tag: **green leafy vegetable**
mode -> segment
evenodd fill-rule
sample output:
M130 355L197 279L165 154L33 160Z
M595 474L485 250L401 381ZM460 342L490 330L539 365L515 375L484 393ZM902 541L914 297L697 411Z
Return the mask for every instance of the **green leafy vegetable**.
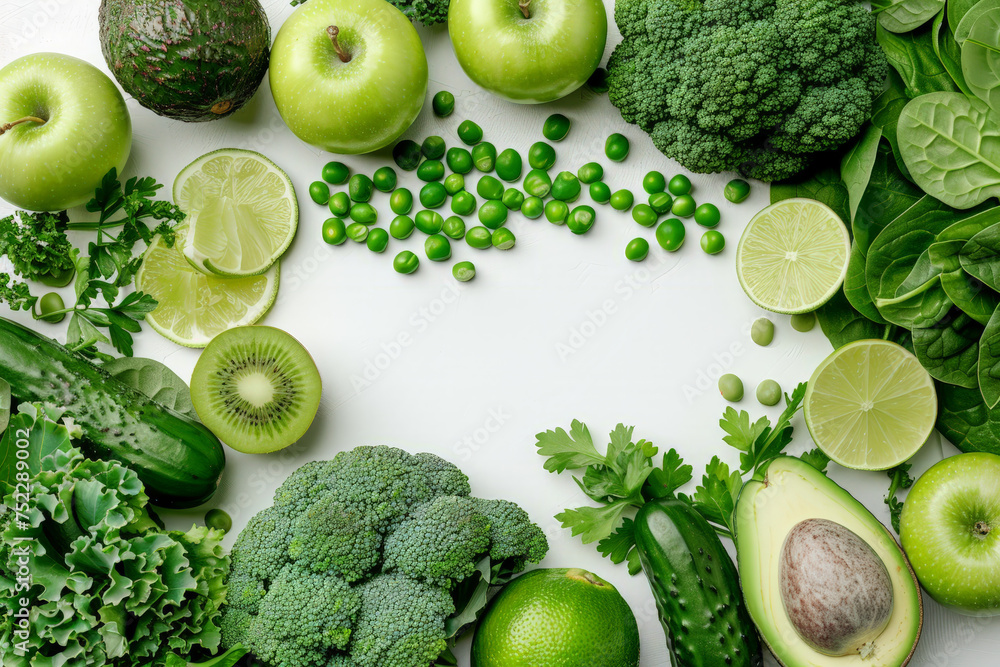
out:
M890 510L891 524L897 535L900 529L900 520L903 504L897 497L897 491L910 488L914 484L914 479L908 474L911 467L910 463L904 463L887 471L887 474L890 479L890 484L887 495L884 499Z
M11 389L10 385L7 381L0 378L0 436L5 431L9 423L10 419L12 403L11 394Z
M882 133L891 148L888 152L897 165L898 171L903 178L910 179L907 169L898 151L897 128L899 116L902 110L909 101L904 84L896 70L890 70L887 87L874 102L871 121L873 125L882 129Z
M987 408L994 409L1000 402L1000 309L998 309L990 320L986 327L978 346L978 384Z
M977 376L979 359L980 338L984 327L962 312L954 310L940 322L931 327L912 330L914 351L918 359L931 376L940 381L971 388L978 386Z
M881 338L885 331L885 326L870 320L853 307L842 290L816 312L821 329L836 350L844 345L857 340Z
M939 402L937 429L961 451L983 451L1000 455L1000 409L988 409L979 389L968 389L946 384L938 384L937 391Z
M851 220L850 198L846 187L840 176L840 170L836 167L831 166L818 171L806 172L794 178L771 184L770 189L770 202L774 203L786 199L800 197L814 199L827 205L845 222Z
M801 459L821 472L825 472L831 459L817 447L803 453L800 457Z
M885 29L894 33L902 33L910 31L921 26L930 20L944 8L946 0L872 0L872 12L878 14L879 24Z
M869 123L863 132L845 154L841 161L841 178L848 192L850 218L844 220L845 224L854 218L862 197L869 183L879 147L882 134L882 128Z
M104 362L103 368L114 377L165 407L198 421L198 417L191 400L189 387L180 377L162 363L151 359L127 357L124 357Z
M72 247L65 232L65 217L46 213L30 213L21 211L0 220L0 255L6 255L12 264L15 274L25 280L38 281L55 286L65 285L72 277L74 267L69 253ZM13 302L0 293L0 300L5 301L16 310L15 304L23 303L23 299L14 298Z
M962 52L949 27L949 23L946 18L946 11L942 10L935 18L932 27L932 42L935 53L959 90L968 95L973 94L964 76L962 66Z
M885 30L880 24L877 29L877 41L881 46L890 64L899 75L904 85L907 97L915 98L925 94L942 91L956 92L957 87L934 50L931 26L925 26L913 32L898 34Z
M951 20L951 8L949 12L949 23L953 28L955 39L959 47L963 47L970 35L974 26L981 17L1000 8L999 0L983 0L976 2L969 1L956 3L955 10L957 21Z

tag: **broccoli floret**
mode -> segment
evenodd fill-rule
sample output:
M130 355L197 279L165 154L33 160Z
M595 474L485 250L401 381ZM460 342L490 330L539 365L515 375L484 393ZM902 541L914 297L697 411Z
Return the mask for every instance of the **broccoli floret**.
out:
M617 0L614 16L623 38L608 61L609 98L626 119L648 132L657 148L692 171L704 173L734 170L765 181L787 178L809 166L822 155L847 143L871 115L873 101L882 89L889 65L875 39L875 17L856 0L740 0L735 5L727 0L705 0L702 4L680 0Z
M246 528L241 532L234 545L231 554L233 565L232 569L234 573L242 572L254 578L265 582L279 572L283 566L291 560L288 551L288 546L291 536L291 523L288 517L281 514L273 508L267 508L250 519Z
M453 464L433 454L427 453L419 453L411 456L414 465L422 471L433 496L449 495L454 496L470 496L471 489L468 477L458 468Z
M335 494L330 494L319 501L296 519L293 526L293 536L289 546L289 553L296 561L315 572L338 574L350 582L360 579L377 566L383 541L377 524L370 521L364 512L340 503Z
M527 513L517 505L505 500L491 500L474 498L473 501L477 511L484 515L490 523L490 540L489 555L494 563L504 563L505 568L515 573L523 570L527 564L540 562L548 550L547 538L540 528L531 521Z

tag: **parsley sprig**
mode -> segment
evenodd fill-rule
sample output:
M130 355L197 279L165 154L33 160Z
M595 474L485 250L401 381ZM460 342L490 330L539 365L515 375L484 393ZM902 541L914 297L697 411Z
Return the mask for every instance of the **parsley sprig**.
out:
M891 524L895 532L899 535L901 514L903 507L903 502L897 498L897 491L910 488L914 484L914 480L909 474L912 464L908 463L904 463L885 471L890 480L890 485L886 496L884 499L885 504L889 506Z

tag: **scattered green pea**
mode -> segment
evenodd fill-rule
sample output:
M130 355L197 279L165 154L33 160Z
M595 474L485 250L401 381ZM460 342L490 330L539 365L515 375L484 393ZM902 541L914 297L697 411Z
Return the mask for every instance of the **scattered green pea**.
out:
M615 162L621 162L625 160L628 155L630 148L630 144L627 138L623 135L619 133L613 133L607 139L605 145L605 153L608 158Z
M596 212L591 206L585 205L581 205L572 209L567 218L567 226L572 233L579 235L587 233L593 226L596 220Z
M450 216L444 220L442 231L449 237L455 240L460 240L465 237L466 229L466 224L462 218L455 216Z
M552 187L552 182L550 177L546 171L541 169L533 169L528 172L523 183L523 187L526 193L532 196L543 198L549 195Z
M341 245L347 240L346 227L342 219L335 217L326 219L322 226L322 234L325 242L332 245Z
M472 157L470 152L464 148L460 147L452 147L447 150L446 159L449 169L454 172L460 174L466 174L472 171L473 165Z
M750 333L752 341L759 346L768 346L773 341L775 330L773 322L770 319L761 317L753 322Z
M780 385L774 380L768 379L761 382L756 389L756 398L763 406L774 406L778 404L782 397L782 391Z
M814 313L803 313L801 314L795 314L791 316L791 325L793 329L799 332L807 332L812 330L815 326L816 320Z
M501 200L505 189L503 184L497 179L492 176L484 175L479 180L477 184L477 193L486 200Z
M528 157L529 166L533 169L549 170L555 163L556 159L556 153L554 148L550 145L544 142L536 142L529 148Z
M473 147L471 153L475 167L481 172L486 173L493 172L497 157L497 152L495 146L489 142L482 142Z
M504 227L502 227L493 231L491 241L493 246L500 250L509 250L514 246L516 241L515 236L511 230Z
M432 261L440 262L450 259L452 253L449 239L441 234L435 234L427 237L424 244L426 256Z
M649 194L663 193L666 188L666 179L662 173L654 170L647 173L643 180L643 189Z
M579 197L582 187L579 180L576 175L568 171L562 171L557 176L553 183L551 192L551 196L555 199L568 202L573 202Z
M232 519L228 513L218 508L213 508L208 511L205 516L205 523L206 527L228 533L232 528Z
M632 210L632 216L634 221L643 226L648 227L653 227L657 224L659 216L648 204L641 203L634 206Z
M492 199L485 202L480 208L478 213L478 217L481 223L486 227L492 230L499 228L506 222L508 215L508 209L501 201Z
M422 155L420 147L416 142L409 139L404 139L395 145L392 152L393 159L399 168L405 171L413 171L419 166Z
M725 238L721 233L715 230L708 230L703 235L701 239L701 246L704 252L713 255L722 252L725 246Z
M687 194L682 194L675 198L671 208L671 213L676 216L684 218L691 217L694 213L697 206L695 201L691 195Z
M590 184L589 191L591 199L597 203L602 204L606 204L610 201L611 195L610 187L604 182L599 181Z
M417 177L424 182L430 182L442 180L445 174L445 168L443 163L439 160L433 160L429 159L420 164L417 170Z
M350 179L348 185L348 192L351 200L355 202L369 202L373 194L374 186L372 179L364 174L354 174Z
M476 249L485 249L492 246L492 231L485 227L481 226L477 226L469 229L466 234L465 239L469 246Z
M659 245L664 249L670 252L676 252L683 244L685 239L686 231L683 222L676 218L668 218L658 225L656 232L656 238Z
M388 166L383 166L376 170L373 175L372 180L375 188L380 191L386 193L392 192L396 188L398 180L395 170Z
M330 196L330 188L324 181L317 181L310 184L309 189L309 193L310 197L316 204L324 206L328 204Z
M744 396L744 386L742 381L738 376L728 373L721 376L718 381L718 386L720 393L725 400L731 402L740 402Z
M346 234L351 240L360 243L365 242L369 232L369 226L362 223L354 222L346 226Z
M469 261L463 261L455 264L452 269L453 277L460 282L469 282L476 276L476 270L474 264Z
M331 213L336 216L342 218L347 216L350 210L352 203L348 193L344 192L337 192L332 195L328 203L328 207Z
M665 192L651 193L648 199L649 206L658 214L664 214L669 212L672 206L673 200L669 194Z
M404 275L414 273L419 267L419 259L416 254L408 250L404 250L397 254L393 261L393 267L396 272Z
M517 211L521 209L525 198L523 193L519 190L515 188L507 188L504 193L501 201L510 211Z
M704 227L714 227L718 225L721 219L721 215L719 209L713 204L709 203L705 203L698 206L694 213L694 218L696 223Z
M378 214L377 209L367 202L360 202L353 205L349 213L350 219L355 222L370 225L377 223Z
M404 214L400 214L391 221L389 228L390 235L396 239L403 240L411 236L415 228L415 224L412 218Z
M432 97L432 110L435 115L442 118L450 116L453 113L455 105L455 96L450 92L441 90Z
M59 312L65 310L65 305L61 295L55 292L49 292L42 296L37 303L37 312L39 319L51 323L57 323L62 321L65 317L65 312Z
M422 210L417 212L414 218L414 222L416 229L427 235L432 235L440 233L443 229L444 219L439 212L431 210Z
M558 142L563 140L568 134L571 128L571 120L563 114L556 113L549 116L544 122L542 131L543 136L550 141Z
M537 219L544 213L544 203L542 199L534 196L531 196L524 199L520 208L520 212L526 217L530 219Z
M522 157L514 149L508 148L502 151L496 158L495 170L498 177L507 182L514 182L520 179L523 169Z
M471 214L476 210L477 204L476 196L466 191L462 191L453 196L451 203L451 211L456 214L462 216L466 216Z
M452 196L465 189L465 180L462 174L454 173L447 176L444 181L444 187L447 194Z
M393 212L398 215L405 215L409 214L413 206L413 196L410 190L406 188L399 188L393 192L390 198L390 207Z
M586 84L589 89L596 94L604 94L608 92L609 86L607 81L608 77L608 73L606 69L602 67L598 67L587 80Z
M686 195L690 193L692 189L692 184L690 180L686 175L679 174L671 178L668 185L668 190L672 195L677 196Z
M604 173L603 168L598 162L590 162L581 166L578 170L577 175L579 180L585 184L592 184L602 180Z
M727 200L733 203L740 203L746 200L751 195L751 187L749 183L742 179L733 179L724 187L724 195Z
M389 234L384 228L375 228L370 230L370 232L366 240L367 246L370 251L377 253L381 253L385 251L389 243Z
M569 208L567 204L560 200L549 200L544 207L544 213L547 220L551 223L561 225L565 223L569 213Z
M629 210L632 206L634 202L634 196L631 191L624 189L620 189L610 196L610 204L615 210L624 211Z
M448 193L444 185L439 182L432 182L424 185L421 189L419 195L419 199L422 206L429 209L434 209L443 206L448 197Z
M638 237L628 243L625 250L625 255L627 259L638 262L645 260L649 252L649 243L644 238Z
M445 140L441 137L436 135L432 135L425 138L421 145L421 152L427 159L438 160L445 156L447 146Z
M323 168L321 174L323 180L327 183L334 185L340 185L347 182L351 174L349 167L344 163L337 161L333 161L326 164Z
M465 120L458 126L457 133L460 139L467 145L472 146L483 140L483 132L480 126L470 120Z

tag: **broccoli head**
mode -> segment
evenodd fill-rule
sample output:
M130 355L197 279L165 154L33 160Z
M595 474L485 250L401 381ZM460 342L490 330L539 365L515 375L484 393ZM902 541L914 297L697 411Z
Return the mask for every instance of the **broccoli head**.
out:
M856 0L739 0L736 4L723 0L617 0L614 16L623 38L608 61L609 98L625 118L647 132L658 149L693 172L735 171L766 181L785 179L808 167L818 156L847 144L871 115L873 101L882 89L889 69L884 55L875 40L875 17Z

